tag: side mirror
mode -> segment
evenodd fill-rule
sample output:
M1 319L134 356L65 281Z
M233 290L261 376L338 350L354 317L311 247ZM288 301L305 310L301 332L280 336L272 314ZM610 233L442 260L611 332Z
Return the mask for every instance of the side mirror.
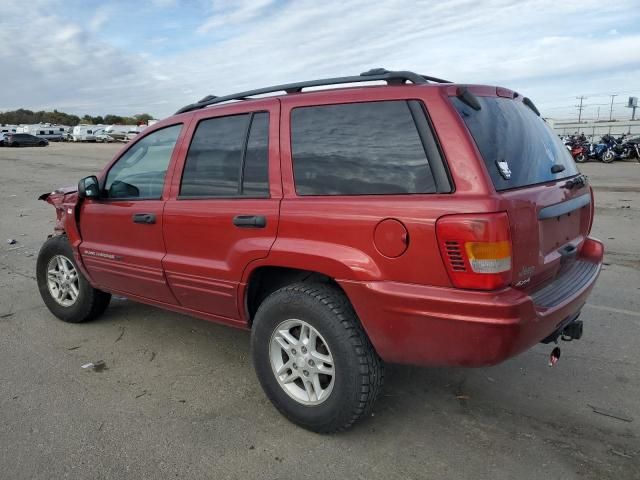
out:
M98 180L96 176L89 176L80 180L78 184L78 198L91 198L96 199L99 197L100 189Z

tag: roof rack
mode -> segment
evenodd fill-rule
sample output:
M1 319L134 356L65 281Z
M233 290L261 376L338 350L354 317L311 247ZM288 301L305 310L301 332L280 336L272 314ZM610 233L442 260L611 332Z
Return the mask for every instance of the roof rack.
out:
M422 75L408 71L389 71L383 68L375 68L355 76L340 77L314 80L273 86L238 93L219 97L213 95L209 95L197 102L186 106L177 111L176 114L183 113L203 108L210 105L235 100L245 100L253 96L282 91L289 94L301 92L303 88L341 84L377 81L385 81L390 85L400 85L409 82L416 84L425 84L429 82L440 83L452 83L452 82L434 77Z

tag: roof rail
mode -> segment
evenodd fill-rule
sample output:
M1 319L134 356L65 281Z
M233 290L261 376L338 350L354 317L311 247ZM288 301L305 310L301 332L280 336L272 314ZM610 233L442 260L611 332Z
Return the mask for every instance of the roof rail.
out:
M380 81L385 81L390 85L397 85L409 82L416 84L424 84L429 82L442 83L452 83L448 81L434 77L421 75L410 71L389 71L383 68L375 68L355 76L339 77L322 79L272 86L218 97L213 95L209 95L197 102L186 106L177 111L176 114L183 113L203 108L210 105L235 100L245 100L249 97L282 91L289 94L301 92L305 88L311 87L363 82Z

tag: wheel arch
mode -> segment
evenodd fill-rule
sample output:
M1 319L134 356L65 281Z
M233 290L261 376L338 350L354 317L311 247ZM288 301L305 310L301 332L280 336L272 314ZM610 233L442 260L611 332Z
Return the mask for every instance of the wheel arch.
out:
M341 291L350 302L348 295L332 275L320 271L298 268L290 266L272 265L260 265L252 269L247 275L244 291L241 296L242 306L244 312L248 328L252 327L254 316L261 303L272 293L288 285L301 282L314 282L326 283L334 286Z

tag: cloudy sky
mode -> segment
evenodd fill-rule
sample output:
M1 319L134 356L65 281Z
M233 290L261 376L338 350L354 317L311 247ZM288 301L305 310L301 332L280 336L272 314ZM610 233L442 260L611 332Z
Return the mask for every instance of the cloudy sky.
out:
M608 117L609 94L617 92L615 112L621 119L630 116L624 105L629 95L640 96L640 11L638 0L620 0L610 3L599 0L526 1L520 0L375 1L345 0L246 0L232 1L198 0L97 1L87 0L3 0L0 19L0 111L20 108L60 110L78 114L130 114L148 112L160 118L208 94L220 95L271 84L358 73L373 67L411 70L459 82L499 84L531 96L545 116L568 119L575 115L576 95L587 95L585 115Z

